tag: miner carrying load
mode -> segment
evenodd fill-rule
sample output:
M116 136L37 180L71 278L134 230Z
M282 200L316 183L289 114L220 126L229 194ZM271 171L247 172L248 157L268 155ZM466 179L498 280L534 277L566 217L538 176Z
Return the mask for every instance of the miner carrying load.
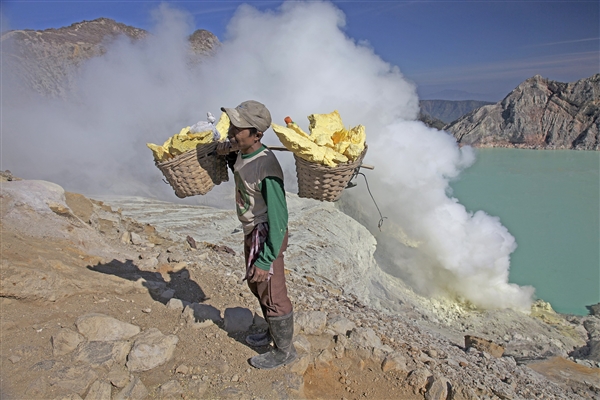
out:
M270 327L267 332L246 336L246 342L253 346L264 346L273 341L274 347L270 352L252 357L250 362L255 368L270 369L288 364L296 359L296 351L293 345L293 314L292 305L287 293L284 271L284 260L283 253L287 247L288 237L287 227L288 215L284 186L284 176L280 165L274 154L260 142L264 134L271 124L271 116L269 110L262 104L253 100L242 102L237 108L221 108L229 117L228 141L219 144L216 151L222 155L227 155L229 165L234 174L237 213L244 230L244 246L246 266L246 280L251 291L258 299L265 319Z

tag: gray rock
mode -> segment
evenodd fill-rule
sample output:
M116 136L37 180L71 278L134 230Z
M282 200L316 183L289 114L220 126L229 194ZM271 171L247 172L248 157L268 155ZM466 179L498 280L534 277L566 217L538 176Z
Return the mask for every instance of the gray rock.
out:
M141 333L136 339L127 358L127 368L132 372L146 371L163 364L172 358L177 344L179 340L177 336L173 335L165 335L155 328L151 328Z
M297 358L295 362L293 362L290 366L290 371L301 376L303 376L311 362L311 358L310 354L306 353L299 353Z
M252 325L253 321L253 317L252 313L249 309L240 307L234 307L232 308L226 308L224 312L224 329L228 332L247 332Z
M128 231L124 231L120 238L121 243L126 244L130 244L131 242L131 233Z
M124 364L127 356L132 346L130 342L126 341L92 341L81 344L73 356L74 362L82 362L90 365L94 367L106 366L109 367L116 363L117 364Z
M158 395L160 399L172 399L181 398L181 394L183 394L184 390L181 384L176 380L170 380L159 387L158 391Z
M334 332L341 335L347 335L347 333L356 327L355 323L346 318L341 315L329 315L326 326Z
M112 385L118 388L122 388L126 386L131 380L131 375L125 366L118 364L114 364L110 369L107 375L107 379L109 380Z
M91 386L84 400L111 400L111 387L110 383L100 380L96 380Z
M175 290L173 289L167 289L160 294L160 297L165 300L168 300L172 299L175 294Z
M146 259L138 260L136 264L139 269L143 271L151 271L155 270L159 263L159 260L156 258L148 258Z
M143 241L139 234L135 233L136 232L131 232L131 242L135 245L142 245L143 243Z
M90 341L109 341L129 339L139 333L140 329L138 326L123 322L109 316L102 314L92 313L81 316L77 319L76 324L78 331Z
M349 342L354 345L358 347L367 348L378 348L382 346L381 340L374 331L373 329L369 328L364 328L360 327L358 328L354 328L351 333L349 338Z
M85 340L83 336L76 332L70 329L66 328L61 328L56 334L51 337L51 340L53 348L53 356L60 356L69 353L77 348L80 343Z
M586 307L589 311L590 315L596 316L600 316L600 303L598 303L593 305L587 306Z
M182 300L173 298L171 298L167 303L167 308L177 310L182 310L184 309L184 305Z
M322 333L326 325L327 317L325 313L320 311L310 311L308 312L299 312L294 315L294 319L295 331L297 327L297 332L303 331L309 335L318 335Z
M386 356L382 364L382 372L395 371L408 372L406 364L406 359L401 353L397 352L392 352Z
M52 369L56 363L56 361L54 360L43 360L33 365L30 369L33 371L48 371Z
M434 377L427 387L427 390L425 394L425 400L446 400L448 393L448 382L445 378L441 377Z
M185 259L183 252L179 251L175 251L171 253L170 253L167 258L168 262L173 263L178 263L184 261Z
M312 346L311 343L305 336L301 335L295 335L293 338L293 343L296 348L297 352L303 352L309 354L311 351Z
M331 362L334 358L333 354L328 350L326 349L320 352L315 359L315 366L318 368L325 368L329 367Z
M78 394L81 396L85 393L92 383L97 380L98 376L89 366L80 364L74 365L66 366L58 370L50 379L51 384Z
M9 357L9 360L14 364L20 361L21 359L21 357L14 355L13 355Z
M148 397L148 390L138 377L134 377L129 384L122 389L114 398L114 400L142 400Z
M409 374L407 378L407 382L410 386L414 388L415 392L419 391L426 388L426 387L429 382L429 377L431 377L431 373L427 369L423 368L417 368L419 369L412 370Z

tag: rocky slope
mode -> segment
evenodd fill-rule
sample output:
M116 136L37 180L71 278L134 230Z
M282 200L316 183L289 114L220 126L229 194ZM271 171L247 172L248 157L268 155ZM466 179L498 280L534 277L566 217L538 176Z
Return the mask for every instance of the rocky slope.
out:
M521 148L599 150L600 142L600 73L594 76L571 83L563 83L550 80L537 75L523 82L499 103L482 107L448 125L444 129L452 133L460 144L482 147L514 147Z
M196 206L184 206L140 198L108 198L94 201L48 182L15 180L9 174L0 187L2 243L1 266L1 390L3 399L39 398L58 399L228 398L521 399L575 399L600 397L599 345L600 319L598 307L592 308L593 315L584 317L556 315L546 303L538 302L530 316L506 310L472 310L444 300L421 298L400 282L382 272L373 258L376 241L365 228L330 205L289 195L290 221L290 245L285 255L290 294L295 308L295 343L301 354L297 363L274 371L255 371L246 362L251 356L268 348L251 349L244 342L244 335L265 326L255 301L242 280L241 231L233 211Z
M421 113L438 120L440 120L448 124L482 106L494 104L494 103L486 101L470 100L420 100L419 103Z
M78 69L86 60L104 54L109 44L120 38L126 38L133 41L142 40L148 35L147 31L126 25L107 18L101 18L93 20L75 23L67 27L56 29L52 28L40 31L28 30L15 30L6 32L0 37L2 53L2 68L9 71L20 79L10 83L33 89L38 92L47 95L62 97L72 90ZM218 38L206 30L198 30L190 36L190 61L195 62L201 57L209 54L219 43Z

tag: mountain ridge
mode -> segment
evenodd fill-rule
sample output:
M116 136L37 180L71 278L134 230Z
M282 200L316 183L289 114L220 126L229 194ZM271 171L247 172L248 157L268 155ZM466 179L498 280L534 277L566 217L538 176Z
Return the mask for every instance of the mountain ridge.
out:
M559 149L600 150L600 73L593 76L569 83L555 81L536 75L524 81L501 101L495 104L483 106L443 127L455 137L460 145L470 145L476 147L504 147L538 149Z
M0 38L2 55L2 69L11 71L18 81L9 83L52 97L64 97L75 88L77 72L81 64L90 59L105 54L109 45L120 38L126 38L132 41L144 40L150 33L144 29L132 27L108 18L98 18L93 20L74 23L66 27L39 30L15 30L4 32ZM216 36L208 31L199 28L188 37L190 44L190 63L198 62L199 58L209 55L220 43Z

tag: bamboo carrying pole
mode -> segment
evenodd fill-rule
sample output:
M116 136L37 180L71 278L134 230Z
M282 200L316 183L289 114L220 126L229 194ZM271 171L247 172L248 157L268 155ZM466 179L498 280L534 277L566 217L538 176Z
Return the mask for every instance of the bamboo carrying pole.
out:
M267 148L271 149L269 150L284 151L289 151L286 147L282 146L274 146L268 145ZM360 167L361 168L369 169L370 170L374 170L374 166L366 164L361 164Z

